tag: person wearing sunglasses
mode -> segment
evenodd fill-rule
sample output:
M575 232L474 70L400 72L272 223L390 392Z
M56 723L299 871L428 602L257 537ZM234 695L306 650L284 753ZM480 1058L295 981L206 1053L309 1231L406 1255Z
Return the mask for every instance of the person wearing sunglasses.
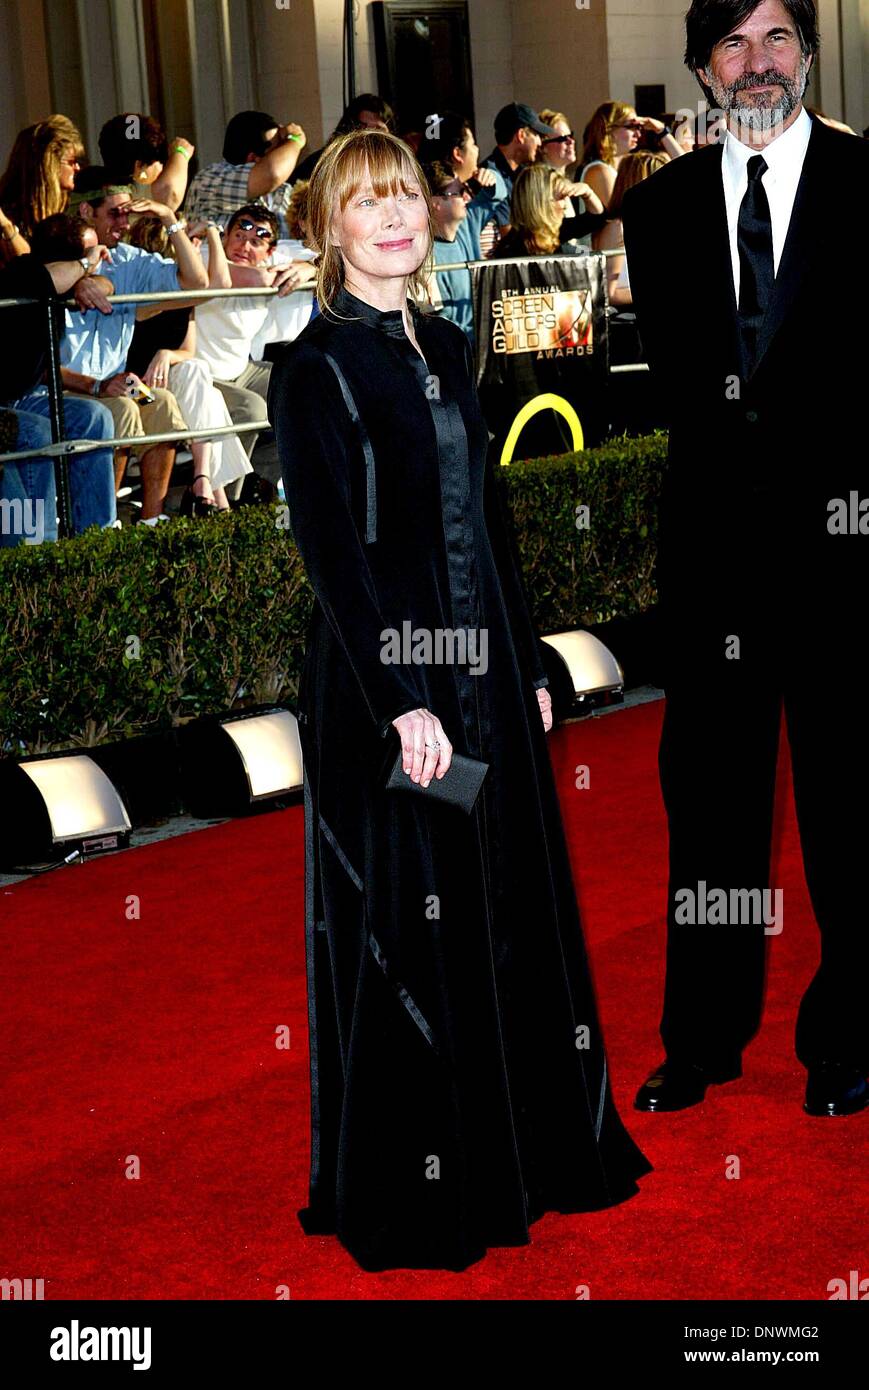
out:
M543 138L536 162L544 162L566 175L568 170L577 162L575 136L566 116L561 112L544 107L540 113L541 120L552 127L555 133L550 136Z
M79 131L67 117L56 113L21 131L16 138L5 170L0 177L0 263L28 252L30 239L37 223L50 216L66 211L74 184L75 175L84 157L84 146Z
M252 344L265 327L273 300L271 296L241 296L214 299L197 306L195 313L197 353L209 365L214 383L225 398L234 424L267 420L266 399L272 364L252 359ZM311 263L299 260L278 263L273 256L279 238L279 216L265 204L248 204L236 210L229 219L222 238L228 273L227 288L277 288L281 297L293 293L315 278ZM257 432L249 431L240 437L249 457L257 443Z
M438 160L421 165L430 192L435 233L432 246L432 253L435 266L475 259L473 247L482 220L488 215L479 204L472 203L473 189L455 174L447 162ZM444 317L450 319L462 329L473 344L474 329L471 276L467 267L433 273L428 282L429 303Z
M626 103L615 101L605 103L598 107L585 129L583 136L584 145L580 161L580 179L587 181L600 198L604 208L608 208L612 197L620 162L624 157L640 148L645 132L657 136L661 152L674 159L686 152L663 122L651 117L639 117L633 107ZM595 249L599 249L595 238Z
M587 183L571 178L568 172L576 162L575 136L565 115L561 112L546 108L540 112L540 118L554 129L556 134L542 140L536 162L547 164L566 179L570 185L565 206L566 211L561 230L562 242L582 241L585 248L591 250L591 237L606 225L606 212L602 202L592 187Z

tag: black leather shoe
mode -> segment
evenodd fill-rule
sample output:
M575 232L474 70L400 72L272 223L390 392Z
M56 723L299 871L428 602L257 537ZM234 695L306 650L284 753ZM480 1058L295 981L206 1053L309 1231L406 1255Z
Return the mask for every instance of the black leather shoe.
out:
M736 1062L730 1067L711 1071L701 1066L667 1059L661 1064L638 1091L634 1104L634 1109L651 1112L669 1112L683 1110L703 1102L709 1084L718 1084L737 1079L741 1074L741 1066Z
M845 1116L855 1114L869 1106L869 1086L862 1070L840 1063L824 1063L809 1070L804 1107L806 1113L813 1116Z

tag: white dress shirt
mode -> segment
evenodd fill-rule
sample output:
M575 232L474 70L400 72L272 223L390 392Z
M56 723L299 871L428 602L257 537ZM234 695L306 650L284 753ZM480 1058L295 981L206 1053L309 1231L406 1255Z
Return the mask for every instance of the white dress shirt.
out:
M762 180L770 208L775 273L777 274L787 236L797 190L812 129L811 119L804 107L796 120L785 132L763 148L746 145L727 130L722 161L722 171L736 300L738 304L740 289L740 268L737 236L739 211L748 183L747 164L754 155L762 155L768 166Z

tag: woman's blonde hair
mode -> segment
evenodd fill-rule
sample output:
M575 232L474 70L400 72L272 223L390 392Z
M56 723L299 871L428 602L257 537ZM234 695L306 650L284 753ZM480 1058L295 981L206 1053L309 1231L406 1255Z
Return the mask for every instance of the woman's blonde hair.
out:
M634 108L627 103L615 101L602 104L597 108L583 133L584 146L579 163L581 169L591 162L601 159L605 164L614 165L616 154L616 147L612 132L613 128L635 117Z
M643 181L665 165L668 161L667 157L659 152L647 151L638 151L627 155L621 160L607 212L608 217L612 220L620 218L625 195L630 188Z
M173 250L167 233L158 215L146 215L138 218L131 227L129 234L129 244L143 250L169 258L173 257Z
M309 181L305 180L298 180L293 186L293 190L286 209L285 218L291 238L301 241L305 241L306 231L302 224L308 222Z
M434 232L430 195L425 177L413 153L405 143L390 133L371 129L350 131L334 140L322 154L310 179L307 215L309 244L318 254L317 298L321 311L329 309L344 283L344 264L341 252L331 241L332 224L337 213L342 214L354 193L368 180L377 198L400 190L407 193L419 191L426 204L429 222L429 249L421 265L409 276L408 291L415 300L424 299L426 283L431 275Z
M571 129L567 116L563 113L549 108L545 108L538 112L541 121L553 128L557 122L561 122ZM538 153L536 162L540 163L544 163L548 161L547 151L548 147L546 143L541 143Z
M514 181L511 202L511 239L520 241L529 255L550 254L561 244L561 220L554 202L566 195L570 185L560 172L546 164L529 164L521 169Z
M550 126L554 126L556 122L562 122L570 128L570 123L567 117L564 113L548 108L543 108L538 114L541 121Z
M0 204L8 217L19 226L25 236L30 236L36 223L53 214L65 211L69 194L60 187L60 163L68 152L75 157L83 156L84 145L79 131L67 117L56 114L21 131L15 140L6 170L0 178Z

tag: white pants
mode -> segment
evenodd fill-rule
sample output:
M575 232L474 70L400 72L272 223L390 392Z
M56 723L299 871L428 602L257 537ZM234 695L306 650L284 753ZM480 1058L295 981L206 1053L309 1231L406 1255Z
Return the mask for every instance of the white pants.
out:
M174 395L187 425L193 430L231 425L232 421L223 396L213 384L210 368L202 359L194 357L172 365L169 372L169 388ZM213 487L223 487L253 471L246 452L237 435L226 435L211 440L211 455L210 476Z

